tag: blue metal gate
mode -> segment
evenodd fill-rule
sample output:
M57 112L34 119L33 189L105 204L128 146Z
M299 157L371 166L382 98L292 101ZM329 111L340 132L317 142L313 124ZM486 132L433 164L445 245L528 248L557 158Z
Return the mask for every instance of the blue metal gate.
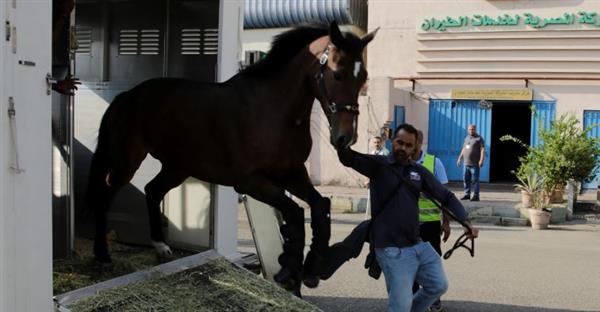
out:
M583 118L583 124L584 128L591 126L594 126L590 132L589 131L588 136L598 138L596 137L600 137L600 126L595 126L593 125L600 125L600 111L596 110L585 110ZM597 176L593 181L586 183L582 186L586 189L594 189L598 188L598 185L600 181L600 175L599 177L600 172L597 171Z
M398 105L394 106L394 117L391 124L390 123L390 127L392 131L392 138L389 138L385 143L387 149L391 152L392 150L392 143L391 143L393 138L394 132L398 126L404 123L405 123L405 108L406 107Z
M485 182L489 182L489 177L491 125L491 108L481 106L477 100L443 100L431 99L429 107L429 120L428 143L427 152L436 156L442 161L446 169L449 180L463 180L463 169L456 166L456 160L461 150L464 139L467 134L467 128L469 124L476 124L478 133L483 137L485 144L485 154L484 165L480 172L480 181Z
M540 125L545 129L549 129L552 121L554 121L556 112L555 113L555 109L556 101L553 100L549 101L534 100L532 103L535 109L535 113L532 114L530 144L532 146L538 146L540 143L538 132Z

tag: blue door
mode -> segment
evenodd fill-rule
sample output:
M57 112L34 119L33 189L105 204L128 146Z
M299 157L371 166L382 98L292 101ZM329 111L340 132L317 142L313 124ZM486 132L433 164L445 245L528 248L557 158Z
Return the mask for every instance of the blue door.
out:
M391 124L390 125L392 133L392 137L393 137L394 133L394 132L398 126L404 123L405 123L405 108L406 107L397 105L395 106L394 107L394 117ZM391 152L392 150L392 138L388 138L385 143L387 149Z
M535 110L535 114L532 114L531 129L531 139L530 146L538 146L540 143L538 132L540 127L547 129L549 129L552 121L554 121L556 112L555 113L555 109L556 101L545 101L535 100L531 103Z
M431 99L429 107L429 127L427 152L438 157L443 163L447 172L449 180L461 181L463 178L463 167L456 167L456 160L461 150L464 139L467 134L467 128L469 124L476 124L477 132L484 138L486 152L485 154L484 165L480 172L480 181L485 182L489 182L489 176L491 124L491 107L481 106L477 100L443 100Z
M591 111L586 110L584 113L583 123L584 129L590 126L593 126L592 130L587 135L596 138L600 137L600 126L595 126L593 125L600 125L600 111L594 110L596 111ZM598 186L600 179L600 175L599 177L600 172L597 171L597 176L593 181L586 183L582 186L586 189L594 189L598 188Z

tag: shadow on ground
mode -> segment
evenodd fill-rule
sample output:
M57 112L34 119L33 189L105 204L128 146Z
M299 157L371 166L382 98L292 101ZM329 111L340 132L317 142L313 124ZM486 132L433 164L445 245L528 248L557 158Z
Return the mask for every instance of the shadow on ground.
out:
M373 312L385 312L387 307L387 299L359 298L329 297L316 297L308 296L303 299L316 305L325 312L362 312L366 311ZM444 301L444 307L446 312L560 312L584 312L584 310L576 310L545 308L531 307L512 305L464 301Z

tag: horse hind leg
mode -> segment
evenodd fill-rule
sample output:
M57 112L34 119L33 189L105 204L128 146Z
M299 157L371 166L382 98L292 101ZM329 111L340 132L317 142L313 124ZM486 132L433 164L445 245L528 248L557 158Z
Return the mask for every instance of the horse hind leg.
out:
M188 176L176 171L167 169L163 164L163 167L159 173L145 186L145 190L147 206L149 216L150 228L152 244L160 257L169 257L172 255L172 251L165 241L161 223L160 203L169 190L181 184Z
M146 155L144 150L120 149L121 153L110 157L105 156L109 154L107 149L101 149L94 154L90 171L90 187L88 191L92 196L88 198L96 213L96 224L94 244L94 253L96 261L102 264L111 263L111 258L108 251L107 234L107 214L111 203L117 191L132 179L137 169Z

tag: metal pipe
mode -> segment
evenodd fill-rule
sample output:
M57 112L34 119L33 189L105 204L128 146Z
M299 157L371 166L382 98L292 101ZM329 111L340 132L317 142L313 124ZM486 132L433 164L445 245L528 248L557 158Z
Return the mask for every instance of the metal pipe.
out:
M411 77L392 77L392 80L405 80L409 81L414 82L418 80L558 80L579 81L577 80L586 81L600 81L600 77L578 77L568 76L560 77L552 76L554 77L540 76L539 77L533 76L518 77L504 76L469 76L467 77L463 76L459 77L449 76L434 76L418 77L415 76Z
M576 77L572 76L560 77L553 76L553 77L540 76L538 77L534 76L526 77L497 76L472 76L468 77L462 76L458 77L448 76L435 76L417 77L414 76L410 77L392 77L392 80L397 81L402 80L411 81L411 89L414 93L417 80L524 80L525 84L525 88L528 88L531 80L540 80L569 81L600 81L600 77Z

